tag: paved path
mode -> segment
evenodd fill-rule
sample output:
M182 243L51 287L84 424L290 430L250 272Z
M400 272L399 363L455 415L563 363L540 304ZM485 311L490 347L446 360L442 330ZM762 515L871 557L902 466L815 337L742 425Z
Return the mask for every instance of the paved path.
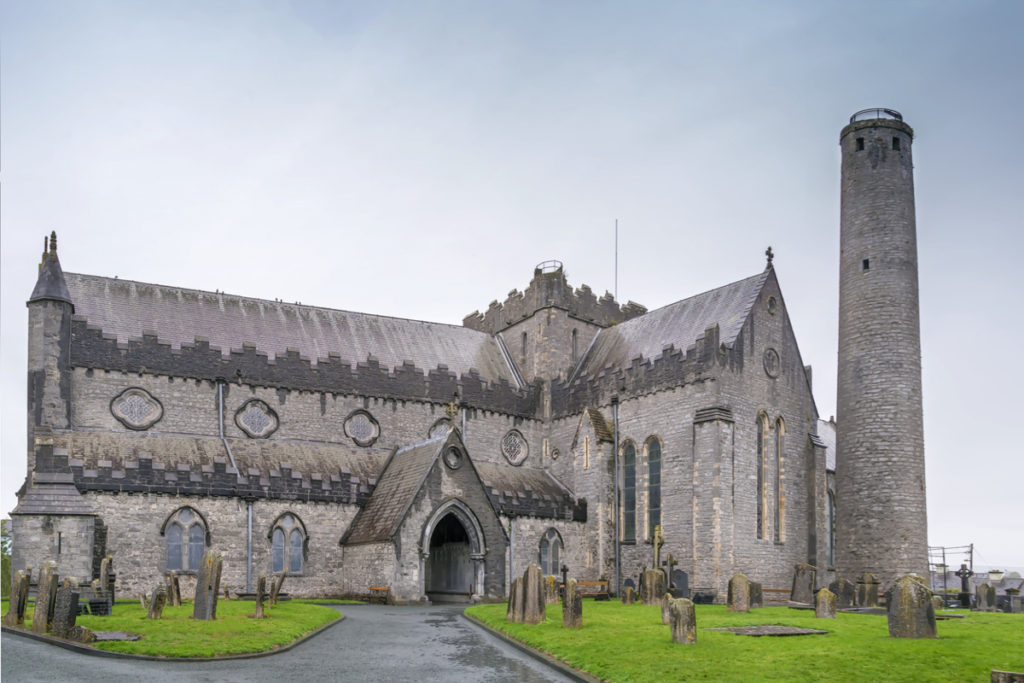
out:
M2 676L4 683L23 681L94 681L106 683L137 682L219 681L294 683L310 681L415 681L419 683L477 682L568 681L565 677L461 618L462 607L397 607L346 605L339 607L347 618L310 641L282 654L252 659L207 663L139 661L88 656L21 637L5 635L2 639Z

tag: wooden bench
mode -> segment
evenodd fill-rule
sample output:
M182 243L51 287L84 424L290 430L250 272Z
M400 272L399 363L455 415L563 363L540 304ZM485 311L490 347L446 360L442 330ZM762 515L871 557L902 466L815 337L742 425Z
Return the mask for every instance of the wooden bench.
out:
M389 598L390 588L386 586L370 586L369 588L370 594L369 603L379 602L381 604L387 604Z
M577 581L577 589L582 597L592 597L598 600L609 600L609 582L606 580L599 580L597 581Z

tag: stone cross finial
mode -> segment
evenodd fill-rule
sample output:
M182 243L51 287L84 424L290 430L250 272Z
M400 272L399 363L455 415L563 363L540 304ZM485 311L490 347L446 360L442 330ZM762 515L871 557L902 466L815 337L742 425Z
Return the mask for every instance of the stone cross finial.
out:
M655 525L652 541L654 556L654 561L653 568L657 568L660 567L660 549L664 544L665 540L662 534L660 523L659 525Z
M773 250L772 250L771 246L768 246L765 252L767 259L767 265L769 268L772 264L774 256Z

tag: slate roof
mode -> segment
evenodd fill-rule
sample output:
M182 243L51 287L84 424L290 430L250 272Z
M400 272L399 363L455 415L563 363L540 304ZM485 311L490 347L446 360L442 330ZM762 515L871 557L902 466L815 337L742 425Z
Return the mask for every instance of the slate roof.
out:
M11 514L31 515L35 514L56 515L95 515L95 511L76 488L71 474L35 473L33 477L33 481L21 496L17 505Z
M151 332L173 349L205 339L225 356L249 343L272 359L292 348L313 363L333 353L354 366L372 356L385 368L396 368L408 361L424 372L444 365L458 377L474 368L485 381L496 382L504 380L517 387L516 378L493 336L466 327L279 302L81 274L65 273L65 281L77 315L122 343Z
M735 341L771 271L767 269L756 275L682 300L600 331L574 374L596 376L604 369L623 369L629 367L635 358L652 359L660 356L668 345L685 352L710 326L719 325L719 340L729 346Z
M576 506L576 502L570 491L546 470L524 467L514 467L494 463L476 462L474 464L494 507L502 514L528 515L537 517L556 518L568 518L572 516Z
M353 521L343 540L346 545L387 541L395 534L416 494L422 485L439 452L446 442L450 432L421 443L396 451L389 460L380 476L378 484L369 499Z
M50 253L44 253L39 272L38 278L28 302L43 300L53 300L71 303L72 301L59 261L55 252Z
M613 436L602 413L595 408L587 407L586 412L596 436L600 442L613 443Z

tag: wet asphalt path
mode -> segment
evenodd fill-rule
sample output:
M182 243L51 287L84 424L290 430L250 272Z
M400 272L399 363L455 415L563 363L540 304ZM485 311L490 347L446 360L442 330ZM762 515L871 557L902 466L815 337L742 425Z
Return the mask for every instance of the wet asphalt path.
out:
M396 607L357 605L340 606L347 619L310 640L285 653L260 658L206 663L141 661L90 656L20 637L5 635L2 639L2 676L4 683L24 681L93 681L105 683L140 682L223 681L251 683L255 681L414 681L422 683L475 682L568 681L565 677L460 617L462 607Z

